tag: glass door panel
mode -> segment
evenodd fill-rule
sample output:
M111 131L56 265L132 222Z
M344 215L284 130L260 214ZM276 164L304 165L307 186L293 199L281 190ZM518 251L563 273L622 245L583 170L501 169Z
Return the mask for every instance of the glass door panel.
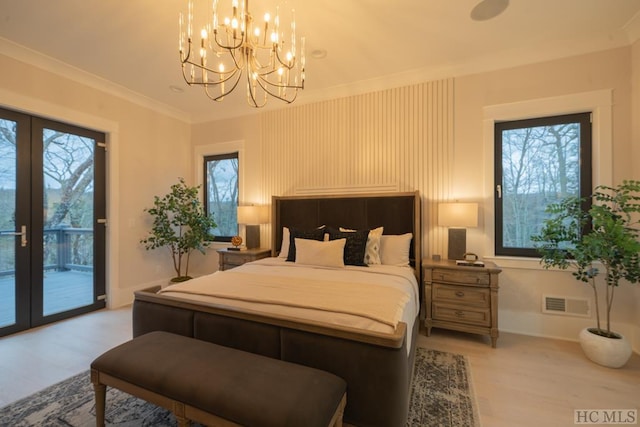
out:
M17 166L16 121L0 119L0 328L16 324L16 265L15 240L16 222L15 222L17 178L16 176Z
M43 271L43 317L93 304L94 300L93 252L94 242L94 212L93 208L94 178L94 149L97 143L94 139L52 129L43 128L43 204L44 208L43 251L44 256Z
M8 110L0 109L0 336L27 328L29 324L31 295L30 291L31 273L29 268L30 252L28 231L30 227L30 172L28 166L30 155L30 136L29 132L30 120L28 116Z

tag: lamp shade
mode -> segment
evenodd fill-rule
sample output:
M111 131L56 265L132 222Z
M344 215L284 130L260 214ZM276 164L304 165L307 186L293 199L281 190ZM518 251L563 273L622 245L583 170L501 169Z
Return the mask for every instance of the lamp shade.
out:
M239 224L252 225L264 224L268 222L268 206L238 206L237 211L237 220Z
M445 227L455 227L457 228L478 227L478 203L461 203L455 202L453 203L440 203L438 206L438 225Z

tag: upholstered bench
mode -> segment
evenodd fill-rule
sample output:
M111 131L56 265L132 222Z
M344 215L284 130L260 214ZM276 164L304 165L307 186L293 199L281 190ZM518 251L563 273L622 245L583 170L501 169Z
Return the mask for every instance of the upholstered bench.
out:
M106 386L113 387L173 411L179 426L185 426L194 421L210 426L270 426L275 427L296 426L313 427L342 426L342 417L346 400L346 381L330 373L178 335L158 331L145 334L112 349L95 359L91 365L91 379L95 389L97 426L104 426Z

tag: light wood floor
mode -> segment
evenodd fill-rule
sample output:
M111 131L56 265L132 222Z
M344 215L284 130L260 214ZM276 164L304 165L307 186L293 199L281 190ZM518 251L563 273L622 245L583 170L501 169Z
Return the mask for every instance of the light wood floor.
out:
M492 349L487 337L434 329L431 337L419 336L419 345L435 349L462 354L468 356L482 427L573 426L574 409L640 409L640 356L635 354L623 369L609 369L593 364L584 357L578 343L502 333L496 349ZM131 309L125 308L116 310L104 310L0 339L0 407L87 369L91 361L101 353L131 337Z

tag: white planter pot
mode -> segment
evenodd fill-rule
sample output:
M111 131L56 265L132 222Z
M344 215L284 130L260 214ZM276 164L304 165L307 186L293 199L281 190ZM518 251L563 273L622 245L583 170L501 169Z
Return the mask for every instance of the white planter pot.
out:
M620 338L609 338L601 336L589 331L596 328L584 328L579 335L579 340L582 348L586 356L592 361L603 366L614 368L619 368L625 365L629 359L632 353L631 346L629 342L623 335L617 334Z

